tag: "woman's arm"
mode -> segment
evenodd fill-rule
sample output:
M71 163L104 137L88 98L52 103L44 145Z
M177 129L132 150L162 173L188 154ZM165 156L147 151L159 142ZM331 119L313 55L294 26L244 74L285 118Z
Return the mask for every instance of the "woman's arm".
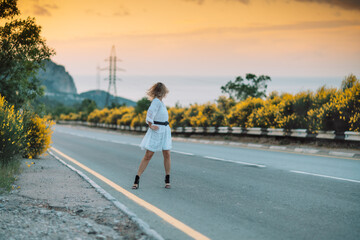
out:
M157 130L160 128L152 123L154 123L154 119L160 107L160 100L156 99L154 99L151 103L151 104L147 112L146 121L149 126L152 130Z

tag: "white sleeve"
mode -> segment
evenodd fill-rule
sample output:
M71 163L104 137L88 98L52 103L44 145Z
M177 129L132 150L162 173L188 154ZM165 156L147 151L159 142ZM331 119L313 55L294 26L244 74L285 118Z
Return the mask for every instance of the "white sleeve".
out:
M160 106L161 106L160 104L160 100L159 100L155 98L152 102L148 110L147 109L146 121L147 123L152 122L150 123L154 123L154 118L159 110Z

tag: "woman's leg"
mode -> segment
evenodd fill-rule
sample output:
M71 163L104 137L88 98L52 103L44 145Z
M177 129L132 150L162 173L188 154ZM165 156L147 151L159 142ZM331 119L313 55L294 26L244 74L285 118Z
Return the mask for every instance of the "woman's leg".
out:
M162 153L163 151L164 162L164 166L166 175L170 175L171 163L170 150L163 150Z
M152 157L154 154L154 152L147 150L146 151L145 156L143 158L140 164L137 174L139 177L143 173Z
M170 187L171 189L170 182L170 171L171 165L170 150L163 150L164 162L164 166L166 174L165 179L165 188L169 189Z

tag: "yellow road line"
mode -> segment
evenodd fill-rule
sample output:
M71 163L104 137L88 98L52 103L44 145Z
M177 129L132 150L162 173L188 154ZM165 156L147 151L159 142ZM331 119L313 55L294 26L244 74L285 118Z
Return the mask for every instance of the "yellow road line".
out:
M98 173L79 162L51 146L51 150L52 150L63 157L90 173L113 188L121 193L141 206L154 213L167 222L173 226L191 237L195 239L204 240L209 240L209 238L200 233L178 220L163 211L140 198L126 190L110 180Z

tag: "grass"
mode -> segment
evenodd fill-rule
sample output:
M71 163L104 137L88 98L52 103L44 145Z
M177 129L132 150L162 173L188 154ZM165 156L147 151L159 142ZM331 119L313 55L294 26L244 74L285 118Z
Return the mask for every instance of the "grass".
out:
M13 159L15 160L11 161L6 165L0 165L0 194L3 193L8 192L12 189L12 185L16 179L15 176L17 174L20 172L20 159Z

